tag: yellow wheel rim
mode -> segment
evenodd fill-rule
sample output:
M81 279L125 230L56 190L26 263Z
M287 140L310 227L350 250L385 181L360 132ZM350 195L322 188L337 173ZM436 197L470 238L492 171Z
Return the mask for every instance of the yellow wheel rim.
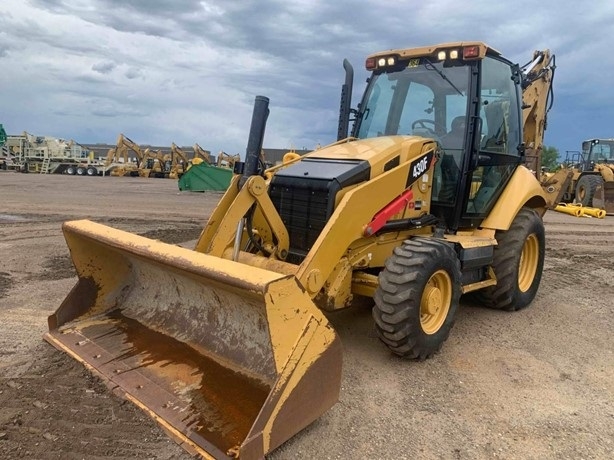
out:
M426 285L421 298L420 309L420 318L421 326L424 332L429 335L434 334L441 328L449 312L452 295L452 282L450 277L446 271L439 270L431 276Z
M527 292L530 288L534 280L536 275L539 257L539 242L537 237L535 234L531 234L524 243L519 264L518 279L518 284L520 291Z

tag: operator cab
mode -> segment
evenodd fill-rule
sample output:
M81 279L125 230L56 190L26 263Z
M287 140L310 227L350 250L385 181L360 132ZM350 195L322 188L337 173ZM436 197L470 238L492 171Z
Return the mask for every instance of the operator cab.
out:
M431 212L445 222L448 229L454 231L461 227L476 227L488 215L515 169L523 160L521 121L521 96L519 68L501 57L499 53L483 44L475 42L449 44L425 49L416 56L416 51L400 50L377 54L367 58L366 67L373 72L356 115L352 136L359 138L398 135L414 135L435 139L440 147L439 158L434 171Z
M582 157L586 160L584 161L587 165L602 164L614 164L614 139L593 139L589 140L583 141L582 146ZM584 166L582 170L593 169L593 166Z

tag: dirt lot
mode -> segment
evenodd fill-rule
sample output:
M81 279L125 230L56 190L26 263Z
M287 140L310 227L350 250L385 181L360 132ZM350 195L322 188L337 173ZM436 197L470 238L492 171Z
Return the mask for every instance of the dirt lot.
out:
M272 454L269 458L428 458L614 458L614 297L614 219L580 219L549 211L545 217L548 244L545 270L538 296L530 308L516 313L497 312L463 303L455 327L439 355L425 362L407 362L393 357L374 335L369 308L355 307L329 316L345 345L341 401L327 413ZM98 178L0 173L0 253L0 458L55 459L137 458L174 459L191 458L142 412L107 391L106 387L77 363L42 341L48 317L59 305L77 280L59 227L64 220L85 218L174 244L194 241L221 194L178 193L176 181L133 178Z

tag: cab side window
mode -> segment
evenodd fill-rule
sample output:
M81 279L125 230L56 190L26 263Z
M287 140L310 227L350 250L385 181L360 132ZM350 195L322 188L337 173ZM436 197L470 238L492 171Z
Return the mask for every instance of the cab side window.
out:
M513 157L519 157L520 153L518 148L521 142L519 91L512 78L512 70L508 64L491 58L487 58L482 61L482 76L480 98L480 114L482 130L479 151L488 159L472 172L471 186L467 210L469 214L485 215L490 211L505 184L511 176L516 166Z
M521 143L519 122L520 116L518 112L518 92L517 87L513 81L509 65L493 59L485 59L482 63L482 73L483 77L480 98L480 116L482 120L482 127L481 150L504 154L519 155L518 147Z

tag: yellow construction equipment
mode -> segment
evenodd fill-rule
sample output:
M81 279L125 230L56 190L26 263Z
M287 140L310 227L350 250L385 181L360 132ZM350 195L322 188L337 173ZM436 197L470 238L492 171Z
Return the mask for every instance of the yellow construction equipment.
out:
M161 150L152 151L151 148L147 148L141 153L140 151L138 157L140 158L138 166L138 176L148 178L152 177L161 178L165 177L165 156Z
M201 163L194 160L200 159L208 164L213 164L213 162L211 156L211 152L202 148L197 142L193 146L194 155L193 156L192 162L193 164L197 164Z
M561 203L554 207L555 211L568 214L577 217L583 217L587 216L602 219L606 217L606 210L592 207L585 207L580 204L565 203Z
M571 215L575 217L582 217L583 215L583 211L581 207L577 206L567 206L567 204L563 203L556 205L554 208L555 211Z
M232 155L228 154L224 151L220 151L217 156L216 165L218 167L223 167L233 169L235 164L240 161L240 157L238 154Z
M116 146L108 151L106 160L104 165L109 175L116 176L131 176L135 177L140 175L139 169L143 161L144 153L138 145L120 132L117 139ZM134 163L129 156L129 150L133 151L136 157Z
M166 154L160 150L152 151L149 147L145 151L139 154L140 158L139 171L139 176L143 177L168 178L175 179L180 178L188 164L187 158L183 152L176 144L172 143L171 148L171 152Z
M452 329L461 294L471 293L476 302L496 309L518 310L531 304L541 281L545 250L544 226L541 218L561 190L544 187L525 165L528 142L538 153L544 130L531 130L533 138L523 137L523 125L545 126L547 104L540 103L551 87L555 60L547 50L536 52L529 64L519 67L482 42L458 42L420 48L391 50L367 56L366 69L372 73L358 109L351 109L353 67L345 60L346 81L343 85L337 142L265 170L261 156L269 99L256 96L245 160L235 164L235 176L204 229L193 251L86 221L66 222L63 229L79 279L76 285L49 321L48 341L80 361L159 422L187 448L209 458L261 458L328 410L339 398L342 358L340 340L322 312L345 308L358 295L374 298L373 316L380 339L395 355L424 360L439 350ZM355 120L348 138L349 121Z
M586 216L595 217L600 219L605 218L607 212L603 209L591 207L582 207L582 212L584 216Z
M116 176L138 176L138 164L130 160L127 150L121 148L116 146L108 150L107 156L104 165L105 174Z
M566 188L562 200L567 203L576 202L586 207L595 207L605 210L607 214L614 215L614 139L600 139L596 138L582 141L582 152L568 152L568 156L562 166L562 170L569 171L572 175L572 180Z
M173 142L171 145L170 163L168 163L169 170L168 177L172 179L177 179L181 177L193 163L189 160L187 156L183 150Z

